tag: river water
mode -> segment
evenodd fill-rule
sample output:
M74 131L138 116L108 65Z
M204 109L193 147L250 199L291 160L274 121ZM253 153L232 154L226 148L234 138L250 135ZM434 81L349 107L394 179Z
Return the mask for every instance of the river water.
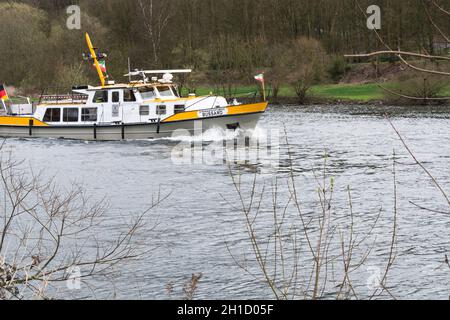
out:
M450 294L450 268L444 262L446 254L450 253L450 216L418 209L413 203L439 211L449 211L445 200L426 175L413 161L384 117L386 110L416 156L436 178L444 189L450 192L450 107L392 107L356 106L330 106L272 107L260 122L255 136L268 132L282 142L275 159L271 154L239 164L226 157L212 163L197 160L182 164L177 157L180 143L196 143L195 139L188 138L130 142L82 142L51 140L8 139L3 151L12 150L14 157L22 159L35 170L42 170L44 176L54 176L59 184L68 185L74 181L82 182L88 195L94 199L106 198L108 203L107 220L101 232L104 238L112 237L126 227L125 220L143 212L150 204L152 197L159 193L169 196L147 216L148 227L137 236L151 252L137 260L119 266L114 280L94 280L91 288L84 285L76 293L64 291L63 295L87 296L91 298L150 299L183 298L183 286L195 272L203 274L196 293L197 299L257 299L273 297L252 257L251 245L245 229L245 215L237 209L240 203L229 171L239 174L246 199L255 178L260 191L264 182L272 183L275 176L286 177L291 161L297 181L297 189L304 212L313 214L317 208L317 182L313 175L320 175L326 153L326 180L334 180L334 195L331 208L333 217L348 217L349 205L347 188L351 187L355 226L360 237L368 233L380 212L380 218L365 247L373 246L370 257L352 278L361 298L369 296L372 289L369 283L377 269L383 269L389 256L393 227L394 188L393 179L393 155L395 151L397 191L397 234L395 248L395 261L390 271L388 285L392 296L403 299L423 298L448 299ZM259 218L261 241L273 222L270 217L271 195L267 194L262 199L263 213ZM217 131L206 137L207 141L221 142L223 138ZM287 219L295 217L295 207L287 206ZM286 198L287 192L280 184L280 198ZM241 262L246 263L250 274L237 265ZM209 144L205 142L199 149L206 149ZM286 146L284 129L289 142Z

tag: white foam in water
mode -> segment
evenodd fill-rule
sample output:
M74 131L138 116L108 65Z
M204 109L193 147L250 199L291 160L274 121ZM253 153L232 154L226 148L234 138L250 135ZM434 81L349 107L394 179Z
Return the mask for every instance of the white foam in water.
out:
M246 132L251 139L259 140L266 139L268 135L268 133L267 129L264 128L259 126L256 126L255 129L250 129L246 131Z
M174 137L162 138L156 140L168 141L191 142L218 142L226 140L233 140L241 136L245 136L253 138L256 138L267 135L263 129L247 130L240 130L242 129L234 130L227 130L219 128L213 128L204 132L200 135L178 135Z
M206 142L214 142L226 140L230 140L234 139L238 137L242 131L243 130L226 130L218 128L212 128L214 129L210 129L203 133L203 135L197 136L192 137L192 138L197 139L199 139Z

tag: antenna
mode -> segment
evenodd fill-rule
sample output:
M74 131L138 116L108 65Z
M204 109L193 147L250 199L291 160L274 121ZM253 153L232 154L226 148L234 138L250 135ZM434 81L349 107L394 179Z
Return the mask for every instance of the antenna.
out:
M144 70L143 72L147 74L172 74L187 73L191 73L192 71L192 69L174 69L172 70Z
M125 75L123 76L135 76L143 74L165 74L169 73L170 74L187 73L191 73L193 71L190 69L174 69L172 70L136 70Z
M128 72L129 82L131 82L131 66L130 57L128 57Z

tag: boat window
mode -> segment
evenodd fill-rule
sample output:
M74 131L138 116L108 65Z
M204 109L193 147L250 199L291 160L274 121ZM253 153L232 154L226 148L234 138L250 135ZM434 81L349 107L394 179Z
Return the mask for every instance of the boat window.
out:
M162 87L158 87L158 90L161 97L173 97L173 94L169 86L160 86Z
M133 90L124 90L124 102L135 102L136 100L135 94L134 94Z
M60 122L61 120L61 109L59 108L48 108L45 113L43 120L45 122Z
M179 92L177 87L172 87L172 90L175 96L179 98L180 96Z
M95 95L94 96L94 100L93 98L94 103L107 103L108 101L108 91L104 90L102 91L96 91Z
M154 87L143 87L138 89L141 95L143 100L148 100L157 98L156 97L156 95Z
M167 109L165 105L158 105L157 108L156 112L158 116L159 115L165 115L167 113Z
M63 122L78 122L79 109L77 108L64 108L63 111Z
M119 103L120 101L120 96L119 92L115 91L116 92L112 92L112 102L115 103Z
M174 108L174 114L176 114L181 113L185 111L185 106L183 105L175 105Z
M144 116L149 115L150 112L149 107L148 105L144 105L140 106L140 116Z
M97 120L97 108L82 108L81 117L81 121L86 122L96 122Z

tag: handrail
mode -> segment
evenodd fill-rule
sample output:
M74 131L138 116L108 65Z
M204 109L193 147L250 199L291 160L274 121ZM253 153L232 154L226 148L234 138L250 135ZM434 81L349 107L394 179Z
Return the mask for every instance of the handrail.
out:
M39 101L39 103L44 102L53 102L57 104L63 101L71 101L72 103L79 102L84 103L88 100L88 96L83 94L62 94L64 95L58 94L53 94L49 95L41 95Z

